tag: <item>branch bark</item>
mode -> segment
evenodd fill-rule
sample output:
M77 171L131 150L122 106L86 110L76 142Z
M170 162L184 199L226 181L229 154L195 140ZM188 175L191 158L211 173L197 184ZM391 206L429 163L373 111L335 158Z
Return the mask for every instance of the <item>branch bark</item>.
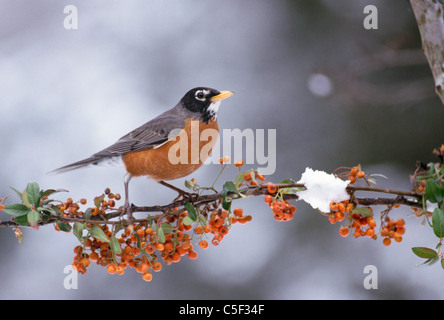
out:
M378 188L370 186L362 186L350 185L346 188L353 197L353 201L358 205L394 205L396 204L419 208L423 208L421 201L422 195L414 192L382 188ZM128 224L120 220L111 220L116 218L121 217L122 213L119 209L102 216L96 216L88 220L77 217L69 217L51 216L40 225L52 224L58 221L69 223L77 222L95 224ZM183 208L186 202L190 202L190 199L186 198L177 200L165 205L143 206L131 206L131 213L139 212L156 213L161 213L150 218L156 220L162 215L171 213L176 214L182 211L174 211L173 208ZM198 195L192 199L194 206L198 207L214 203L219 205L223 200L222 192L212 194ZM258 186L249 186L238 191L246 197L260 196L269 194L266 185L260 185ZM397 197L392 198L360 198L355 196L355 193L360 191L389 194ZM296 183L287 183L285 184L276 184L277 189L290 188L297 188L301 189L305 188L304 184ZM0 227L17 227L21 226L13 221L0 221ZM283 194L284 200L298 200L297 194ZM242 198L238 193L230 192L226 194L234 200ZM147 219L133 220L133 222L144 221Z
M435 81L435 90L444 105L444 19L443 15L444 11L443 6L438 0L410 0L411 4L419 29L422 41L423 50L428 61Z

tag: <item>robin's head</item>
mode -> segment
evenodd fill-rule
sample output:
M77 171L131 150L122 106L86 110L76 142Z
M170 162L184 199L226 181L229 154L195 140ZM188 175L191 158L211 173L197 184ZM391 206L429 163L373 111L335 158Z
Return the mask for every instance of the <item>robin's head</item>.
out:
M216 117L218 109L222 100L229 97L235 93L228 91L219 91L211 88L201 87L197 87L187 92L181 101L183 106L188 110L194 113L199 113L202 117L201 121L207 122L211 119Z

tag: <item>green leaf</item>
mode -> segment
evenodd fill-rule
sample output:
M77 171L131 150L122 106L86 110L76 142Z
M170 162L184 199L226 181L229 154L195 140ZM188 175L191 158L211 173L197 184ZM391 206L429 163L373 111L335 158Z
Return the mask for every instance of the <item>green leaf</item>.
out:
M91 208L87 208L84 213L83 216L84 219L86 220L90 220L91 218L91 213L92 209Z
M231 199L225 199L222 204L223 209L228 210L226 211L230 211L232 201L231 203Z
M57 224L60 230L62 231L69 232L71 231L71 227L69 223L65 223L60 221L57 221Z
M28 207L22 204L10 204L5 207L4 212L10 215L17 217L21 216L26 215L31 211Z
M35 182L29 182L27 186L26 191L29 202L34 208L36 208L40 205L40 201L41 197L40 189L39 185Z
M440 263L441 261L441 266L444 270L444 259L441 259Z
M438 208L435 208L433 212L432 218L432 222L433 230L435 234L438 238L443 238L444 236L444 211Z
M440 202L443 200L442 195L440 188L434 180L430 179L428 180L427 181L425 186L426 192L426 196L428 200L432 203L435 203Z
M158 228L157 233L157 237L159 242L161 243L165 243L166 240L164 232L162 228Z
M186 216L183 220L183 224L186 225L191 225L196 222L193 220L188 216Z
M41 218L40 214L36 211L35 210L31 210L27 215L27 219L31 227L36 228L38 227L38 223L41 219Z
M43 190L41 193L41 197L45 197L45 196L47 197L52 194L54 193L63 192L69 192L68 190L64 189L46 189L48 190Z
M289 184L295 182L291 179L285 179L281 181L280 184Z
M22 196L21 198L24 205L29 208L32 209L32 206L28 199L27 190L24 190L23 194L22 192Z
M234 183L231 181L226 181L224 185L223 186L223 193L228 194L226 193L230 192L238 193L238 190Z
M238 174L235 179L234 183L236 187L239 187L242 183L244 181L244 177L246 173L249 173L247 172L242 172Z
M187 180L185 180L184 185L185 183L185 187L189 189L194 190L194 184Z
M84 224L79 222L75 222L73 226L73 233L81 242L81 240L83 236L83 230L85 229Z
M100 208L101 204L101 203L104 199L105 198L105 194L100 195L102 196L98 196L94 198L94 205L98 208Z
M429 259L433 259L437 257L438 255L436 251L432 249L424 247L413 247L412 250L414 254L421 258Z
M168 234L172 232L173 230L173 228L171 224L169 223L161 223L160 228L163 230L164 234Z
M20 215L22 216L18 216L14 217L14 222L18 223L20 225L25 226L29 226L29 221L28 223L27 215Z
M105 233L104 232L101 228L97 226L93 226L90 231L91 236L103 242L109 242L109 240Z
M191 203L187 202L186 202L184 206L188 213L188 217L194 221L198 220L197 219L197 215L196 211L194 207Z
M373 210L369 209L371 208L363 207L355 207L352 212L355 213L356 213L365 218L368 217L372 217L374 215Z
M122 254L122 250L120 244L118 240L115 236L111 236L110 241L110 247L114 254Z

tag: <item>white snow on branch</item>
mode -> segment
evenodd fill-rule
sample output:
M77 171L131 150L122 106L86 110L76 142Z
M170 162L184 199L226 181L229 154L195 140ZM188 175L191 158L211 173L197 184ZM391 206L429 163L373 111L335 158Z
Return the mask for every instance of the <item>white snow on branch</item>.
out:
M333 201L340 202L349 199L349 194L345 191L350 181L345 181L337 177L332 174L328 174L323 171L315 170L315 171L310 168L306 168L306 169L298 183L303 183L307 190L299 191L297 192L299 199L303 200L309 204L315 209L317 209L323 212L330 212L330 202Z

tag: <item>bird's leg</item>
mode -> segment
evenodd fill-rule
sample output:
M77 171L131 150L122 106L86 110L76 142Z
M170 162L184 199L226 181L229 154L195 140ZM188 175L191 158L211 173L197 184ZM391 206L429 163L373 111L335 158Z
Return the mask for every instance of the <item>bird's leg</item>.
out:
M125 197L125 201L123 209L121 215L122 215L126 213L130 216L131 214L130 208L131 206L129 202L129 183L132 177L129 173L127 173L124 178L124 183Z
M185 198L186 197L193 201L193 196L197 196L197 194L193 194L185 191L170 184L165 182L166 181L158 181L158 183L171 189L175 191L179 194L174 200L175 201L179 199L181 197Z

